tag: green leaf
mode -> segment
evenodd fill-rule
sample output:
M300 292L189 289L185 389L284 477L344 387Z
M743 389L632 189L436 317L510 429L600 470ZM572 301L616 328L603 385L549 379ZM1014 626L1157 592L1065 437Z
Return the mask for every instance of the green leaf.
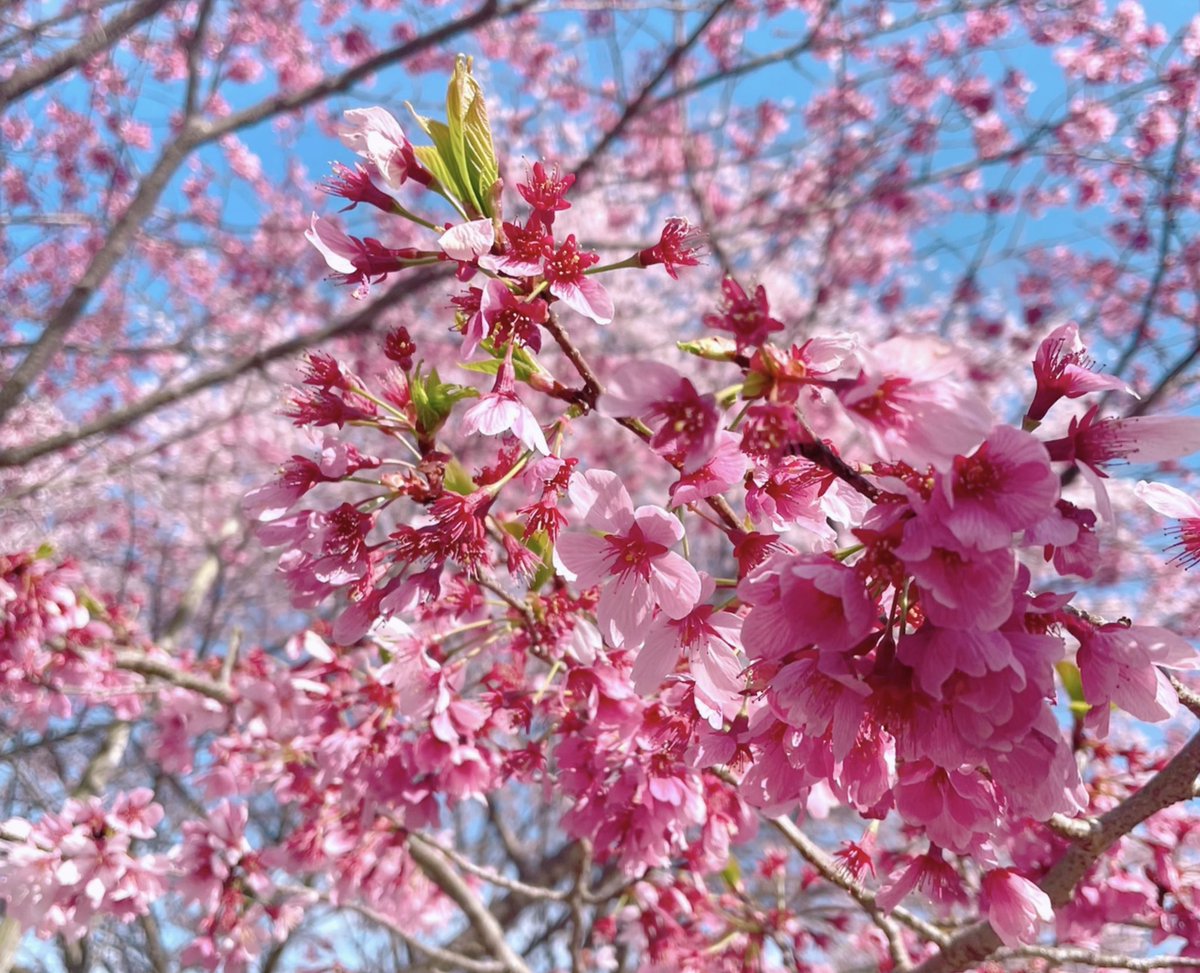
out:
M475 389L451 383L442 383L435 368L426 377L416 373L410 380L409 385L413 406L417 415L419 431L428 434L434 433L442 426L453 410L456 403L466 398L477 397L479 393Z
M518 381L528 383L532 375L542 371L535 358L524 348L518 346L513 349L512 361L514 378ZM507 352L494 349L489 340L482 341L480 347L492 355L493 359L459 364L463 370L496 376Z
M457 494L468 495L476 489L476 485L467 469L457 459L451 459L445 469L443 483L446 489Z
M1079 712L1077 707L1081 707L1084 714L1090 708L1083 691L1080 669L1072 662L1064 660L1054 664L1060 681L1070 700L1072 711Z

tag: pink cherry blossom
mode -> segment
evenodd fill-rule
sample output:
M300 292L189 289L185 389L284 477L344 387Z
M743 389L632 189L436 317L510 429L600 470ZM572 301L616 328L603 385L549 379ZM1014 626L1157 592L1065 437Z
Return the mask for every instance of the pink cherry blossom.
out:
M513 376L510 351L509 356L500 365L492 391L486 394L462 416L461 430L466 434L477 432L489 436L511 433L517 437L527 449L535 450L542 454L549 454L550 450L540 426L532 413L521 401L517 394Z
M682 463L681 470L685 475L699 470L712 456L720 420L713 394L701 395L692 383L669 366L650 361L624 362L609 380L599 404L602 411L612 416L643 418L654 430L648 444L656 451Z
M1032 944L1036 941L1039 922L1049 922L1055 917L1049 896L1039 887L1012 869L995 869L984 874L981 883L981 903L995 932L1006 946L1013 947Z
M1167 550L1179 549L1171 559L1188 568L1200 564L1200 504L1192 497L1177 488L1167 484L1139 481L1135 488L1136 495L1159 514L1181 521L1167 531L1178 539Z
M612 322L614 311L611 297L599 281L586 274L587 269L600 261L597 254L580 250L574 234L570 234L559 249L545 258L543 272L551 293L577 312L602 325Z
M738 596L752 608L745 620L742 635L747 652L754 658L777 658L798 649L813 645L822 651L835 653L853 648L873 630L877 623L877 610L860 577L848 567L824 555L797 555L780 553L772 556L738 585Z
M344 111L345 124L339 129L339 135L344 145L360 156L371 161L387 186L393 189L397 188L408 178L411 155L411 147L400 125L390 113L380 106Z
M639 646L645 634L644 626L656 607L673 619L688 616L700 598L701 582L698 573L684 558L669 549L683 537L683 527L677 519L657 506L635 507L616 473L605 470L594 470L571 479L570 495L586 526L600 535L569 531L560 534L554 556L582 587L602 586L596 615L602 633L613 645Z
M1030 527L1049 515L1058 499L1059 479L1052 469L1047 451L1034 436L1009 426L997 426L970 456L955 457L950 471L940 475L926 514L949 529L962 545L980 550L993 550L1010 545L1013 533Z
M1077 398L1089 392L1111 390L1133 393L1125 383L1115 376L1099 374L1092 370L1093 362L1087 355L1074 322L1067 322L1053 330L1040 344L1033 365L1037 386L1034 397L1026 414L1026 422L1040 421L1059 398Z

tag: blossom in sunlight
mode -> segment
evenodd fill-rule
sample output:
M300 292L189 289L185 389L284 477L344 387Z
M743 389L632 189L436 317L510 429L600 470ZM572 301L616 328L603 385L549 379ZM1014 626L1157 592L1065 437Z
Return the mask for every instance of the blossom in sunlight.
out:
M700 598L701 580L695 568L683 557L669 549L683 538L683 528L679 520L659 507L647 505L635 508L617 473L605 470L594 470L571 480L570 494L587 527L598 534L567 530L559 536L554 558L584 588L602 586L596 612L601 632L613 645L640 645L645 636L645 624L657 607L670 618L679 619L690 613Z

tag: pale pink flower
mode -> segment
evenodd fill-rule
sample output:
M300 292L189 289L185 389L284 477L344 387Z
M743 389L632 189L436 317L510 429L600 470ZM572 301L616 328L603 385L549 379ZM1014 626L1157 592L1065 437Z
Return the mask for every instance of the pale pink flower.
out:
M1033 365L1033 369L1037 384L1034 397L1025 418L1027 422L1040 421L1059 398L1077 398L1091 391L1114 390L1134 394L1124 381L1115 376L1099 374L1092 370L1094 362L1087 354L1078 333L1078 326L1071 321L1055 329L1040 343Z
M558 564L584 588L602 585L596 616L602 634L614 645L639 646L645 633L644 627L656 606L670 618L681 618L689 614L699 600L701 587L699 574L683 557L669 549L682 539L683 528L679 520L659 507L647 505L635 509L617 474L606 470L594 470L572 478L569 493L586 526L599 534L565 531L559 536L554 555Z
M701 395L692 383L669 366L654 361L630 361L621 365L608 382L599 403L600 410L609 416L642 418L654 429L649 445L658 453L681 461L684 474L697 471L711 458L720 421L713 394Z
M712 455L702 466L690 473L682 473L679 480L670 487L671 507L678 507L723 493L742 479L749 461L740 448L740 437L726 430L720 430L717 434Z
M1152 723L1171 718L1178 710L1178 698L1168 679L1159 667L1195 669L1200 665L1200 657L1190 642L1170 631L1156 626L1131 625L1119 622L1096 625L1075 616L1065 616L1065 628L1080 642L1077 658L1085 699L1094 707L1090 714L1101 734L1107 733L1110 703L1141 719Z
M345 124L338 132L343 144L360 156L369 160L374 164L381 177L390 188L398 188L408 177L410 144L397 120L387 111L379 106L359 109L351 109L344 112Z
M492 219L479 219L450 227L440 236L438 242L443 251L452 259L467 263L475 262L482 256L490 252L495 240L495 228Z
M523 404L517 394L513 377L511 353L500 365L492 391L484 396L466 411L462 419L462 431L466 434L477 432L487 436L500 435L511 432L529 449L548 455L550 451L541 428L532 412Z
M1029 945L1036 941L1039 922L1050 922L1055 917L1051 901L1043 890L1011 869L992 870L983 876L981 884L981 904L993 929L1004 944L1009 947Z
M957 455L965 454L975 447L993 426L991 414L980 398L952 377L958 362L957 350L935 338L894 338L876 347L871 354L860 350L865 365L857 378L837 384L838 399L852 420L866 432L876 453L881 459L906 462L918 467L930 465L943 469Z
M1200 564L1200 503L1179 489L1166 484L1140 481L1135 488L1136 495L1158 513L1181 522L1167 531L1178 538L1167 550L1179 549L1172 559L1189 568Z
M358 284L352 296L360 300L369 293L370 285L385 280L388 274L404 269L408 261L426 255L420 250L388 248L372 237L361 239L347 235L331 220L322 220L314 213L311 219L310 229L304 232L306 239L319 251L334 274L330 278L342 284Z
M924 893L940 912L947 912L951 906L964 902L966 897L961 877L945 859L942 850L935 845L926 854L913 857L903 867L888 878L888 883L876 896L876 904L885 911L892 911L908 894L917 889Z
M702 574L698 605L687 615L677 620L661 613L649 623L643 645L639 651L631 673L635 690L642 695L653 694L682 657L688 661L688 669L694 681L694 697L699 714L717 730L741 708L743 683L740 676L742 665L735 651L739 644L742 619L730 612L717 612L714 606L707 603L716 588L710 575Z
M1122 461L1153 463L1178 459L1200 450L1200 416L1146 416L1097 418L1099 406L1095 406L1082 417L1072 419L1066 436L1045 444L1052 460L1076 463L1095 490L1097 506L1102 516L1111 520L1112 508L1102 480L1108 476L1103 467L1113 462Z

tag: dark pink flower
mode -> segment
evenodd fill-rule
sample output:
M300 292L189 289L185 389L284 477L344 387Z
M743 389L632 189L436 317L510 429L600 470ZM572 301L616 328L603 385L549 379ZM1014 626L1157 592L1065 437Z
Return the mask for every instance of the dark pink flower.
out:
M551 293L577 312L601 324L612 322L614 311L612 300L605 288L595 279L586 275L586 269L599 262L599 257L596 253L580 251L575 237L572 233L558 250L545 258L543 272Z
M565 195L576 181L575 175L568 173L560 176L557 163L549 170L540 162L535 162L531 172L527 171L525 182L517 185L518 191L534 210L536 216L548 227L552 226L557 212L570 208L570 203L566 201Z
M387 213L395 213L395 200L377 187L372 181L366 169L360 164L356 164L353 170L337 162L333 164L334 175L318 186L321 190L330 195L347 199L350 204L343 211L355 208L360 203L371 205Z
M503 223L504 249L500 254L488 254L481 257L479 263L485 269L515 277L534 277L541 274L544 259L553 253L553 236L536 216L530 218L525 227L509 222Z
M1027 422L1039 422L1060 398L1077 398L1091 391L1115 390L1134 394L1123 381L1115 376L1099 374L1093 371L1094 361L1087 355L1078 333L1078 326L1071 321L1057 328L1043 340L1038 349L1033 365L1037 385L1034 397L1025 418Z
M990 550L1011 545L1013 533L1031 527L1052 512L1059 495L1059 479L1052 469L1047 451L1035 437L1010 426L997 426L970 456L956 456L948 473L940 475L928 508L923 514L944 525L965 546L981 550Z
M672 279L677 279L676 268L680 266L697 266L703 251L704 234L684 218L674 217L667 220L657 244L638 253L638 259L642 268L661 264Z
M980 771L949 770L939 767L927 760L906 762L898 770L898 779L894 789L896 808L905 821L922 829L931 842L960 854L971 854L997 832L1002 817L1001 800L993 784Z
M1016 947L1033 944L1036 940L1039 922L1051 922L1055 914L1048 895L1039 887L1013 870L1005 868L986 872L981 881L981 904L995 933L1007 947Z
M800 555L780 552L774 555L741 581L737 589L739 598L752 607L743 624L742 642L751 658L772 659L809 646L815 646L823 652L841 652L857 646L876 626L878 621L876 607L857 573L832 558L822 555Z
M684 536L679 520L657 506L634 507L617 474L604 470L594 470L572 480L569 492L587 527L601 535L570 531L560 534L555 549L555 560L585 588L602 585L596 612L601 632L612 645L640 646L645 634L645 624L657 607L670 618L682 618L692 611L700 597L701 579L694 568L682 556L669 550Z
M916 581L921 591L921 603L927 617L936 624L950 628L992 630L1000 627L1011 615L1013 603L1013 585L1016 575L1016 559L1010 546L983 552L964 547L947 527L921 518L915 518L906 522L901 543L895 547L895 553Z
M739 354L746 348L763 344L771 333L783 330L784 324L770 316L767 293L762 284L757 287L752 297L732 278L726 277L722 284L723 298L717 313L704 315L704 325L712 329L733 333Z
M494 348L499 349L511 341L517 341L536 352L541 348L541 326L548 319L548 305L540 298L529 298L516 295L501 281L490 280L484 288L480 306L480 314ZM464 341L464 356L473 353L473 347L469 352Z

